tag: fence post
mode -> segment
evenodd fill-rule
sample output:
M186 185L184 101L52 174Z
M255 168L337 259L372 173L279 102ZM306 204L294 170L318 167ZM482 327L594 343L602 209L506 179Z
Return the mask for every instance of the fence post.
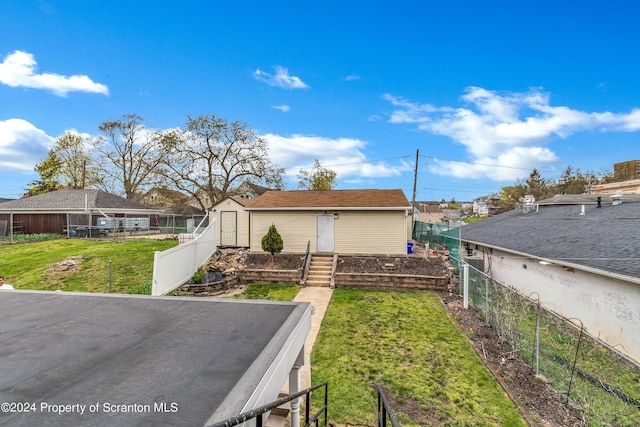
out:
M490 321L489 318L489 280L487 276L485 274L485 317L487 325L488 325Z
M109 263L109 293L112 293L113 275L112 272L112 260L110 260Z
M540 308L541 310L539 298L538 300L537 306L536 327L536 374L540 373L539 363L540 359Z
M573 381L574 374L576 367L580 346L584 330L583 322L579 319L569 319L572 320L577 320L579 321L581 325L580 332L575 354L574 359L573 365L571 371L570 379L567 392L567 397L566 404L568 404L570 399L570 393Z
M464 265L463 263L463 306L466 310L467 309L469 304L469 265L465 263Z

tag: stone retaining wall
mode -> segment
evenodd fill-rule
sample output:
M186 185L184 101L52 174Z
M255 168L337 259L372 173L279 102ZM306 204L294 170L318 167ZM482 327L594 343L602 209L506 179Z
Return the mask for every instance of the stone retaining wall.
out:
M299 284L300 282L302 271L298 269L296 270L272 270L250 269L243 269L245 270L240 270L236 273L239 284L260 283L272 283L295 284Z
M200 284L186 284L179 287L173 291L173 295L177 295L184 296L188 295L195 296L215 296L227 293L230 290L238 286L238 282L237 277L232 277L219 281Z
M359 273L335 273L335 288L354 288L396 290L434 290L447 291L449 283L449 276L436 277L402 274L381 274Z

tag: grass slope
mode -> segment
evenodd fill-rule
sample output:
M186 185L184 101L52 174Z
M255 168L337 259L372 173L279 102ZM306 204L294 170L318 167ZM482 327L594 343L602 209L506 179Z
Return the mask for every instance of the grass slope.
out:
M112 261L113 293L126 293L134 288L151 283L152 277L154 252L168 249L177 245L177 241L138 240L129 240L122 242L76 239L60 239L41 242L0 246L0 274L5 275L5 281L12 284L17 289L55 290L89 292L109 292L109 279L110 261ZM71 256L82 256L82 261L77 271L57 272L46 272L55 264L65 260Z
M440 305L437 295L430 292L405 292L346 290L339 289L334 292L312 353L312 384L329 381L330 418L340 423L375 425L376 417L376 385L382 385L388 389L394 403L394 409L403 425L500 426L525 426L526 422Z
M243 294L235 295L234 298L239 299L275 300L282 301L292 301L299 291L299 286L295 284L248 284Z

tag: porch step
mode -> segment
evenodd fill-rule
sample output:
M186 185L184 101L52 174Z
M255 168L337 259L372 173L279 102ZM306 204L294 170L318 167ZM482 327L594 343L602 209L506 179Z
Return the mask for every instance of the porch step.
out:
M287 417L290 411L290 403L285 404L271 410L270 414L265 423L265 427L283 427L288 426ZM287 394L281 393L278 395L278 399L280 399L287 396Z
M330 287L333 270L333 255L312 254L307 277L306 284L307 286Z

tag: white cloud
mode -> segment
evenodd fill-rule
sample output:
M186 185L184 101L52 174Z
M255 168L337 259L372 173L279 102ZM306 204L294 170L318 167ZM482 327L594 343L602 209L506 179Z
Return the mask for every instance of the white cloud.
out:
M17 50L6 56L0 66L0 82L12 87L24 87L49 90L59 96L65 96L70 92L75 91L97 93L108 95L108 87L102 84L93 82L87 75L77 75L67 76L51 73L35 74L37 63L32 54Z
M288 105L275 105L277 106L272 106L272 108L277 109L283 112L290 112L290 106Z
M640 109L634 109L629 114L599 113L577 111L565 106L552 106L548 94L539 89L532 89L524 93L502 92L492 91L477 87L468 87L462 97L465 107L439 107L429 104L418 104L388 94L383 97L397 108L391 114L390 123L415 124L419 129L438 135L446 136L465 146L472 162L437 161L433 170L441 174L464 178L488 177L495 180L512 180L523 175L522 170L558 162L556 154L544 145L556 138L566 138L576 133L586 131L640 131Z
M413 169L412 165L404 162L399 165L393 165L380 161L370 161L363 151L367 143L361 140L350 138L329 138L317 136L295 135L288 137L271 134L262 135L269 142L270 150L270 155L273 161L285 168L286 172L293 184L300 169L312 167L314 159L318 159L323 167L328 167L336 172L338 180L346 182L350 181L356 182L365 178L381 178L393 176L398 176L402 173Z
M37 128L29 122L22 119L13 118L4 121L0 121L0 168L4 170L19 171L33 171L35 164L43 160L48 154L49 149L53 146L55 139L49 136L42 130Z
M357 75L348 75L343 78L344 81L356 81L361 79L361 77Z
M289 89L302 89L310 87L302 81L299 77L289 75L288 69L280 66L274 66L276 73L273 75L258 69L253 73L255 79L271 86Z

